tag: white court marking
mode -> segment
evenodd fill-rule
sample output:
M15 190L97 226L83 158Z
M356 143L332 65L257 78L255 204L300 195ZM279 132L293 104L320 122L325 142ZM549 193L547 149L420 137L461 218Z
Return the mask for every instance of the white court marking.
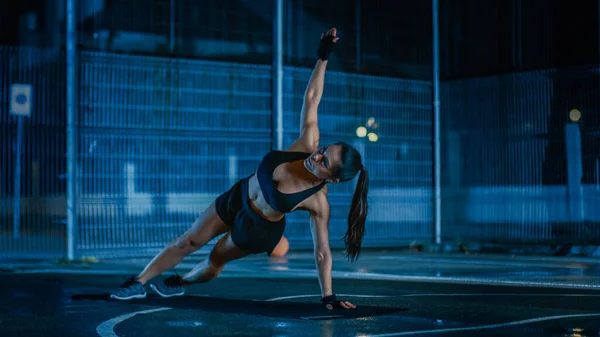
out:
M410 294L400 295L397 297L459 297L480 296L478 297L488 296L493 297L493 296L532 297L600 297L600 294L542 294L513 293L448 293L446 294L442 293L440 294Z
M96 329L97 333L102 337L119 337L114 331L115 326L120 323L136 315L141 314L145 314L167 310L172 309L167 307L163 307L161 308L138 311L121 315L110 319L100 324Z
M316 294L308 294L304 295L295 295L280 297L272 298L265 300L256 300L259 301L277 301L289 299L303 298L312 297L319 297L322 295ZM342 294L335 294L338 296L354 297L361 298L359 297L374 298L381 298L396 297L398 296L390 295L364 295Z
M593 317L600 316L600 313L587 314L563 315L543 317L511 322L471 327L440 329L412 331L372 335L369 337L384 337L414 335L430 333L436 333L499 328L545 321L570 318ZM534 297L600 297L600 294L507 294L503 293L491 294L471 294L467 293L429 294L384 295L339 294L340 297L370 298L411 297L442 297L495 296L511 296ZM172 309L167 307L140 311L124 314L108 320L100 324L96 329L100 337L118 337L114 331L115 326L124 321L136 315L162 311ZM313 297L320 297L320 294L303 294L272 298L263 301L278 301L290 299ZM338 315L331 315L329 316L318 316L300 317L303 319L320 319L341 317Z
M328 319L332 318L345 317L342 315L329 315L325 316L314 316L301 317L299 318L309 320L314 319Z
M478 277L457 277L435 276L418 276L382 274L378 273L352 272L332 271L332 276L342 278L362 280L391 281L425 282L459 284L489 285L500 286L515 286L545 288L572 289L579 289L600 290L600 284L590 284L552 281L534 281L518 280ZM16 270L12 271L13 274L33 274L50 273L54 274L103 275L108 274L112 275L127 272L125 269L86 270L78 269L71 270L67 269L38 269ZM256 277L272 279L303 279L308 278L313 279L317 274L314 270L296 269L290 268L283 274L271 273L257 274L253 274L252 277ZM247 278L249 274L246 272L232 272L234 273L221 274L219 278Z
M596 317L600 317L600 313L593 313L589 314L582 314L562 315L541 317L524 320L503 323L486 325L467 327L456 328L438 329L427 330L409 331L393 333L367 335L370 337L382 337L403 336L425 334L449 332L476 330L490 329L507 327L554 320L573 318Z
M369 336L376 337L399 336L458 331L498 328L552 320L581 317L591 317L600 316L600 312L596 314L564 315L544 317L512 322L472 327L442 329L432 330L410 331ZM341 297L368 298L415 297L444 297L493 296L546 297L600 297L600 294L506 294L508 293L486 294L460 293L437 294L426 293L422 294L382 295L337 294ZM134 312L115 317L104 322L99 325L96 330L101 337L117 337L114 331L114 327L118 324L138 314L144 314L172 309L167 307ZM320 294L304 294L302 295L295 295L272 298L263 301L278 301L290 299L313 297L320 297ZM304 319L334 318L340 315L332 315L330 316L320 316L300 317Z
M337 294L337 296L342 297L369 298L379 298L422 297L451 297L488 296L493 297L493 296L542 297L600 297L600 294L539 294L517 293L443 293L437 294L433 293L425 293L421 294L388 295L366 295L344 294ZM321 294L304 294L302 295L294 295L272 298L264 300L254 300L257 301L277 301L291 299L314 297L321 297Z
M589 314L581 314L561 315L541 317L517 321L502 323L477 326L456 328L438 329L410 331L382 334L366 335L369 337L382 337L403 336L425 334L462 331L479 330L501 328L553 320L573 318L596 317L600 317L600 313L593 313ZM490 294L449 293L447 294L420 294L390 295L363 295L339 294L340 297L361 297L370 298L395 297L399 298L404 297L460 297L477 296L481 297L490 296L506 296L537 297L600 297L600 294L502 294L504 293ZM320 294L315 294L311 295L297 295L272 298L265 301L277 301L287 299L314 297L320 297ZM329 316L301 317L305 319L318 318L334 318L340 316Z
M477 265L500 266L512 266L545 268L566 269L588 269L590 264L596 264L599 262L593 260L579 261L568 260L556 261L551 261L548 263L541 263L535 260L483 260L474 258L462 260L447 258L437 258L433 259L424 257L411 257L385 256L376 257L380 260L388 260L408 262L421 262L441 264L446 263L450 263L464 265Z

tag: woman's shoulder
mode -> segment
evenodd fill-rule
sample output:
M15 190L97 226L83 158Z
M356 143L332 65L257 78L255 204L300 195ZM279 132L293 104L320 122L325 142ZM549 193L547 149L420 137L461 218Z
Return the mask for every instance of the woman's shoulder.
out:
M283 151L295 152L312 153L318 149L318 143L312 144L306 144L306 142L301 140L297 140L287 148Z
M325 184L322 188L310 197L303 202L303 209L316 214L324 213L328 213L330 208L328 197L328 186Z

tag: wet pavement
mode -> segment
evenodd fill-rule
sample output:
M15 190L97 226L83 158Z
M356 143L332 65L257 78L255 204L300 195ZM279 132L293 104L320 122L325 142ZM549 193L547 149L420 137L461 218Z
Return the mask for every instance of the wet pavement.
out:
M158 298L148 286L148 299L123 302L108 299L107 294L130 274L138 272L146 260L124 260L66 266L54 264L31 266L15 263L3 263L0 275L0 336L173 336L180 335L211 336L469 336L600 336L600 261L592 259L545 259L484 256L457 256L381 253L365 255L358 263L351 265L338 257L334 263L334 289L339 296L356 304L358 309L342 312L325 310L319 303L319 287L310 254L291 254L286 258L273 259L253 257L230 264L220 277L208 283L190 287L185 296L167 299ZM203 257L199 254L185 261L176 271L183 272Z
M441 334L455 336L536 336L600 336L600 292L593 291L527 288L499 286L483 286L409 282L336 279L334 284L337 292L358 306L356 312L328 312L318 304L318 285L315 279L291 279L220 278L209 283L192 287L184 297L162 299L149 292L149 299L124 302L108 300L106 294L123 280L121 275L4 275L0 283L2 291L0 336L158 336L173 335L228 336L377 336L424 335ZM345 317L348 313L355 317Z

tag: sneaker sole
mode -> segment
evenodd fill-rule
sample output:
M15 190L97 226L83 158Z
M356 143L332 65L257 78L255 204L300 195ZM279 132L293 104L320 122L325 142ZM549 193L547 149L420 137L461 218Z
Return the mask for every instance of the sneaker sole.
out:
M124 300L138 299L142 299L146 298L147 294L145 293L143 294L138 294L125 297L121 297L116 295L111 294L110 297L111 299Z
M184 292L172 294L164 294L160 292L154 284L150 284L150 287L158 294L162 297L165 298L180 296L182 296L186 293Z

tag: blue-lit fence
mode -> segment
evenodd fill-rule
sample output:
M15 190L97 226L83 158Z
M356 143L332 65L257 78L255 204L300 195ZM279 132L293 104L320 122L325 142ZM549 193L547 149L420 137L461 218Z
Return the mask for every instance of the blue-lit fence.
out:
M319 121L322 143L326 144L338 141L344 141L353 145L362 153L364 164L370 173L369 213L365 239L365 246L392 246L418 239L429 241L433 234L432 219L432 156L430 131L432 127L431 100L431 85L426 82L328 72L326 76L326 85L319 111ZM311 69L286 68L284 82L284 116L285 144L289 145L298 137L302 100ZM347 217L355 184L330 184L330 202L332 206L332 216L330 234L333 246L340 246L347 227ZM290 237L310 243L310 232L306 215L300 213L289 216ZM357 137L356 130L358 126L368 126L370 117L374 117L374 124L368 129L379 136L376 142Z
M80 178L78 251L87 254L140 254L135 249L156 249L184 232L199 213L238 179L254 172L261 157L271 146L271 67L95 53L84 53L82 59L80 110ZM429 85L424 83L349 75L331 72L327 74L327 84L320 115L323 142L344 140L355 144L366 156L366 165L372 169L371 208L366 245L394 244L401 240L431 237L429 192L431 160L428 148L428 131L431 126L427 102ZM287 146L297 135L302 97L311 71L285 68L284 124ZM332 187L331 200L333 207L331 226L332 245L340 247L347 225L347 218L354 184ZM307 213L290 215L286 235L296 248L311 242ZM367 123L370 116L377 116L379 140L375 143L355 137L356 128ZM401 145L410 146L414 155L397 158ZM415 119L400 120L391 117L410 110Z
M271 67L263 66L85 52L80 56L77 215L76 248L78 255L113 256L149 255L185 231L198 215L221 193L228 189L236 180L253 172L262 156L271 147ZM355 145L363 154L371 175L370 210L365 246L393 245L417 239L427 240L431 235L431 156L429 133L431 128L429 83L330 72L327 77L320 113L322 142L346 141ZM310 70L285 67L284 72L284 110L285 146L289 145L298 134L300 109ZM330 195L333 206L331 224L332 246L342 247L354 183L332 186ZM55 220L64 235L66 211L63 180L59 178L64 172L64 106L62 112L62 137L37 145L54 150L60 147L63 171L52 176L63 184L54 208ZM286 234L294 247L309 246L311 238L307 213L290 215ZM5 242L10 242L10 191L6 190L3 224ZM368 126L380 137L374 142L356 136L357 126ZM62 55L49 61L47 68L65 68ZM64 97L64 70L53 83L63 85L60 97ZM56 254L61 255L64 249L64 237L60 237L61 247L55 247ZM1 252L14 255L14 249L4 244ZM12 138L3 138L3 146L11 146ZM39 105L42 116L49 105ZM12 163L7 162L1 166L8 169Z
M17 48L0 46L0 215L0 255L54 258L64 256L66 249L66 235L64 222L66 202L66 164L65 155L66 151L65 76L65 64L55 60L65 60L64 52L23 47ZM17 154L17 140L18 118L9 114L10 87L11 83L25 83L33 85L31 117L23 117L23 133L21 154ZM19 157L21 162L20 196L20 220L15 231L13 220L14 211L15 165Z
M76 250L78 255L115 256L150 255L183 232L210 203L238 179L253 172L260 159L271 147L271 68L266 66L86 52L80 55L77 214ZM564 128L567 120L554 117L558 111L568 109L557 96L557 89L572 79L555 79L553 70L450 82L442 84L442 234L446 243L477 240L488 242L561 241L584 243L600 239L600 224L598 172L598 153L594 133L582 133L584 178L579 190L581 217L573 219L573 192L579 187L557 178L567 176L566 144ZM326 86L319 112L322 142L346 141L358 148L370 173L369 213L365 246L392 246L413 241L429 242L433 241L431 83L425 82L329 72L326 76ZM63 53L25 48L1 48L2 87L0 213L0 254L4 256L65 256L66 185L65 66ZM8 86L15 82L31 83L35 89L34 114L25 124L20 238L13 237L12 219L15 118L8 116ZM298 136L300 108L310 69L284 67L284 146L289 145ZM354 184L331 185L331 245L341 247ZM294 247L309 247L311 239L307 213L290 214L286 234ZM378 136L376 143L356 136L357 127L369 125ZM572 105L588 114L596 113L595 97ZM593 97L595 85L590 85L583 97Z
M563 243L584 244L600 242L600 222L599 151L600 137L591 125L598 125L598 81L596 72L546 70L492 77L447 82L443 84L442 97L442 198L442 225L443 237L446 242L468 242L475 241L505 243ZM581 121L571 126L582 134L567 139L566 126L570 123L569 111L578 108L588 121L587 125ZM578 141L582 144L581 151L577 148Z
M260 159L260 155L270 149L271 112L270 75L269 68L240 65L97 53L83 53L81 60L80 124L78 238L76 244L78 252L103 256L107 254L145 254L145 249L161 247L183 233L203 210L221 193L225 191L238 179L251 173Z

